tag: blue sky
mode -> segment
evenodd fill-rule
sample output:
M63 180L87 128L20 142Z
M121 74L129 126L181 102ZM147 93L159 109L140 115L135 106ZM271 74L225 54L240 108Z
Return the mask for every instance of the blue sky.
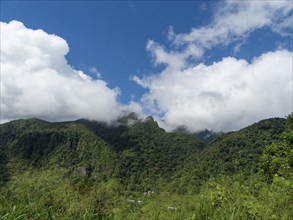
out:
M148 39L154 39L160 42L166 42L168 29L170 25L180 32L185 32L189 31L191 27L207 23L211 12L207 9L214 7L215 2L211 4L203 2L180 2L173 1L167 2L161 1L157 2L114 1L3 1L1 4L1 20L7 22L14 20L18 20L24 23L28 28L37 29L42 29L48 33L57 35L65 39L69 43L70 51L67 56L68 62L76 68L81 69L90 74L89 68L96 67L101 74L103 79L108 82L111 87L120 87L122 91L120 98L121 102L127 103L133 94L138 100L143 93L142 88L129 80L131 75L141 75L152 73L156 70L152 64L149 54L145 49Z
M183 123L192 130L207 128L218 130L231 130L240 128L262 118L277 116L284 116L292 111L292 105L286 103L292 103L292 79L292 69L290 61L283 64L287 67L279 86L287 89L276 96L274 88L255 98L248 95L257 91L254 87L271 87L270 83L275 82L280 70L275 66L276 71L271 74L271 81L261 84L253 85L253 80L242 77L248 74L259 74L259 80L263 82L262 77L266 78L260 63L273 58L269 56L284 57L280 62L292 56L292 1L286 1L266 1L246 1L242 2L224 1L1 1L1 21L8 24L13 20L21 22L25 29L34 30L41 29L49 36L55 35L65 40L69 48L69 53L61 52L61 61L64 53L66 61L74 70L81 70L83 74L91 76L92 83L104 83L103 88L115 103L106 105L112 108L135 111L142 115L153 115L165 129L171 129ZM92 112L88 110L59 114L58 106L50 112L30 110L30 108L12 107L9 101L1 103L3 121L34 116L50 120L63 120L84 117L100 120L112 120L114 116L103 115L107 110ZM89 108L98 108L104 103L99 101L93 106L87 105L95 100L94 94L89 92L93 97L85 104ZM223 70L226 66L242 64L236 72L228 74L231 68ZM68 109L78 104L63 105L58 97L49 97L58 101L58 105ZM24 94L32 94L16 83L13 88L17 88ZM39 80L36 85L40 92L50 92L41 87ZM247 105L253 105L261 102L254 110L246 109ZM209 73L209 77L199 77L205 71ZM25 41L18 47L19 51L26 45ZM246 87L241 92L235 89L242 86ZM267 106L272 106L272 110L266 113ZM1 41L6 44L6 40L2 35ZM260 73L251 73L253 68ZM3 100L12 100L9 95ZM10 74L8 69L3 78ZM104 117L94 117L97 113ZM12 98L18 101L20 96ZM187 79L188 73L193 78ZM3 87L8 89L8 82ZM78 92L76 99L81 99ZM279 100L286 94L287 98ZM220 117L220 122L214 123ZM219 74L213 78L212 74ZM30 105L38 107L36 103ZM6 55L4 48L2 54ZM229 80L230 76L235 81ZM96 99L101 99L97 94ZM116 111L113 115L118 116ZM35 48L36 43L32 42Z

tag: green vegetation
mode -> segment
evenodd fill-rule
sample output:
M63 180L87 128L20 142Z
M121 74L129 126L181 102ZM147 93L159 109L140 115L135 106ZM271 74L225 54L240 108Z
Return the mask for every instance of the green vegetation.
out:
M261 121L239 131L216 135L206 144L197 139L195 135L181 130L169 133L158 127L157 123L150 117L143 121L137 118L134 113L119 119L112 125L86 120L80 120L73 122L51 123L35 119L14 121L0 125L0 219L133 219L199 219L293 219L293 118L292 114L286 119L274 118Z

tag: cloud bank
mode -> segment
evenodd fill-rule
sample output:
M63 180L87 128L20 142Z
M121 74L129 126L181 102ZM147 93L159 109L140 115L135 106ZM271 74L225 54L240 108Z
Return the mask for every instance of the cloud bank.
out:
M195 131L207 128L209 129L229 131L241 128L261 119L278 116L285 117L292 109L292 53L287 50L266 53L256 59L251 64L244 60L238 60L232 57L225 57L222 61L216 62L211 65L200 64L180 71L171 69L165 69L162 73L140 79L136 77L134 79L137 83L144 87L149 89L149 93L145 94L141 100L145 108L162 119L161 125L169 130L179 125L185 125L191 130Z
M182 33L176 34L171 27L169 31L170 48L169 52L163 45L150 40L147 45L147 50L152 54L155 65L164 64L165 68L161 73L140 78L134 75L133 80L150 91L140 99L145 110L156 116L162 126L169 130L173 129L179 125L186 125L190 130L195 131L207 128L226 131L238 129L264 118L279 116L284 117L292 111L292 52L285 50L281 50L263 53L260 57L256 57L251 63L231 57L227 57L210 65L199 63L206 51L210 50L219 45L226 46L236 42L244 42L253 31L264 27L283 36L290 36L292 32L292 1L228 1L222 2L215 12L214 18L211 23L206 26L194 28L188 33Z
M117 97L120 93L118 88L109 88L106 82L100 79L94 80L83 72L75 69L67 63L65 56L69 51L68 43L63 39L55 35L51 35L41 30L33 30L25 27L21 22L16 21L12 21L8 23L1 22L1 122L22 118L36 117L52 121L69 120L80 118L86 118L109 122L114 119L124 110L132 110L139 111L140 107L135 103L131 103L127 106L123 106L117 102Z

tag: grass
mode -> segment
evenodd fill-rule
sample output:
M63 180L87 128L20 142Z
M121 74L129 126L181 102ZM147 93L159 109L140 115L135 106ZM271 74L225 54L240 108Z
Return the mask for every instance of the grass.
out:
M38 171L29 171L13 176L9 184L5 186L1 189L0 200L0 220L21 219L81 219L122 220L126 219L181 220L228 219L293 219L292 195L292 182L276 176L272 184L269 184L261 181L256 177L251 177L249 181L245 181L240 178L223 177L206 183L202 187L199 194L187 194L183 195L167 192L154 192L153 194L146 196L139 192L123 192L117 193L116 188L122 189L116 180L111 180L106 183L96 183L87 185L85 190L80 191L76 184L72 182L70 178L66 176L66 170L42 170ZM130 198L135 198L143 203L130 203L126 200Z

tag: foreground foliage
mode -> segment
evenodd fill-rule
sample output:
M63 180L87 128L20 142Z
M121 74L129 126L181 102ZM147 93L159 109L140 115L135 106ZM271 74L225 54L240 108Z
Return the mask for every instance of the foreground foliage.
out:
M0 199L1 204L0 211L3 219L200 219L292 219L293 215L292 198L292 182L276 175L270 184L259 180L256 176L248 179L241 176L223 177L216 180L210 180L201 187L200 193L180 195L168 192L155 192L150 195L144 195L140 192L131 192L121 191L122 187L118 180L112 179L107 182L98 184L92 184L85 181L81 183L77 184L72 183L70 179L65 177L63 171L42 171L26 172L12 179L9 186L2 189Z

